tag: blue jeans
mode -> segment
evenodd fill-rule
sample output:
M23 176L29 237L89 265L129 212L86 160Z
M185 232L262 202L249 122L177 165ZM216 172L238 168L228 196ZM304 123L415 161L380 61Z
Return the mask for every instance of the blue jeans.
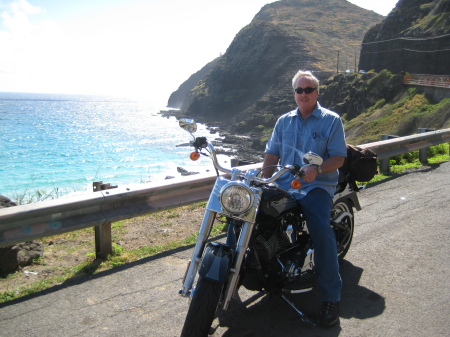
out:
M335 234L330 225L330 217L332 205L332 198L328 192L320 188L315 188L298 201L302 207L307 223L308 229L312 238L314 247L314 258L316 279L321 289L324 301L335 302L340 301L342 282L339 271L339 267Z

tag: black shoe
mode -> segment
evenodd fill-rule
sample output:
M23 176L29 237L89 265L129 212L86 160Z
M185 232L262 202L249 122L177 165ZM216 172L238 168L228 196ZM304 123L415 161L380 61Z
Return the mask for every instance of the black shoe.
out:
M319 322L320 326L324 327L329 328L339 323L339 302L323 302L322 304L322 308L320 312Z

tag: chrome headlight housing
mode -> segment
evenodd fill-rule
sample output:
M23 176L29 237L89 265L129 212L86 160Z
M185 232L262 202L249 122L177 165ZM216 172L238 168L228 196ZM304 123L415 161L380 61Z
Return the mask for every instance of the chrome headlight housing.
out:
M242 214L247 212L253 205L254 197L252 190L243 183L237 182L232 182L227 184L221 189L220 194L220 203L223 209L224 210L231 214Z

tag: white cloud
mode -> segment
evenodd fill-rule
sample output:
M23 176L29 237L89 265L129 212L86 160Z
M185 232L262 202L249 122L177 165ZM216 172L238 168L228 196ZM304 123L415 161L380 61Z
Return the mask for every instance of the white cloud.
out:
M25 0L20 0L9 5L9 11L3 11L1 15L5 25L9 30L13 31L18 29L19 31L30 26L29 23L28 15L31 15L41 13L41 9L37 7L33 6Z
M19 90L23 87L32 89L41 83L45 82L45 76L46 72L51 71L57 67L60 60L60 54L55 46L57 42L62 40L62 34L55 23L50 21L32 22L31 17L42 12L40 8L34 7L24 0L21 0L10 5L9 9L2 12L1 15L5 29L0 31L0 90Z

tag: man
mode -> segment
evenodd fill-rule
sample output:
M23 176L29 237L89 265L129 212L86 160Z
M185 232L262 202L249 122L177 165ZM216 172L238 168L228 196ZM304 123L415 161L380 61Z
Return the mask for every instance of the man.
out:
M277 181L281 187L291 191L302 206L315 247L315 269L317 280L322 292L323 298L322 308L320 312L319 322L321 326L330 327L339 323L339 306L342 284L339 269L335 236L330 224L330 216L332 205L332 200L338 179L338 168L342 166L346 155L346 144L343 126L339 115L320 106L317 100L319 92L319 81L310 71L299 71L292 80L294 95L298 108L281 116L278 120L266 147L263 165L263 176L267 178L273 174L276 168L271 165L287 165L294 164L303 165L303 155L311 151L321 156L324 160L320 166L305 166L302 187L298 190L291 189L289 185L293 177L286 174Z

